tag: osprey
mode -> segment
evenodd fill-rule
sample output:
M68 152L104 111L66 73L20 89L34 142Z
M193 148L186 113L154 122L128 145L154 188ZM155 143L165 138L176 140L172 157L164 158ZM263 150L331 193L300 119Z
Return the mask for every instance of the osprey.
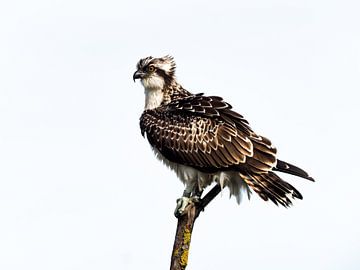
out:
M291 185L283 180L275 173L276 171L290 174L314 181L305 171L291 164L278 159L276 154L277 150L266 137L257 135L251 128L243 116L232 110L232 106L220 97L216 96L206 96L202 94L193 94L182 87L177 81L175 75L176 64L172 56L156 58L150 56L140 60L137 64L133 79L140 79L145 91L145 107L140 119L141 135L146 136L157 158L173 170L185 185L184 196L178 199L175 213L176 217L182 214L189 203L198 200L204 188L215 182L230 189L230 196L234 195L239 204L244 191L250 197L251 189L255 191L264 201L270 200L277 205L287 207L291 205L294 198L302 199L302 194Z

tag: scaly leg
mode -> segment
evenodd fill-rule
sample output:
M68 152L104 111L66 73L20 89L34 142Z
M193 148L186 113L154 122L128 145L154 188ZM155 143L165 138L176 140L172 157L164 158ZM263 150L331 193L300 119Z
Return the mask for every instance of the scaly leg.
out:
M186 187L181 198L177 199L177 205L174 212L175 217L177 217L177 218L184 214L186 207L190 204L199 202L202 191L200 191L196 184L195 188L194 185L186 185Z

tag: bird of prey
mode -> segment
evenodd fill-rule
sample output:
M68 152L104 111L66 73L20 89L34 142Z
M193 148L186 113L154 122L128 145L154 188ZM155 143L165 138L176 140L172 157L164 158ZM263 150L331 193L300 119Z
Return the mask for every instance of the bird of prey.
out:
M183 196L177 200L175 215L179 216L184 213L186 206L191 202L197 201L204 188L215 182L230 189L230 196L234 195L239 204L243 193L250 195L252 189L265 201L270 200L277 205L287 207L291 205L294 198L302 199L302 194L291 185L280 178L276 172L287 173L313 181L311 177L303 170L291 164L278 159L276 149L269 139L254 132L242 115L232 110L232 106L220 97L216 96L207 96L202 93L194 94L188 91L177 82L175 75L176 64L173 57L167 55L161 58L147 57L140 60L137 64L137 69L133 76L133 80L140 79L145 91L145 107L140 119L141 134L147 138L157 158L174 171L178 177L185 185Z

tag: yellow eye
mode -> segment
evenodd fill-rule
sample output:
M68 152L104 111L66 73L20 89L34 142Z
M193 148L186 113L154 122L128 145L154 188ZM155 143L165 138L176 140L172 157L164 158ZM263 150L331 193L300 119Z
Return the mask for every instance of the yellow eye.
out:
M149 72L152 72L156 69L152 66L149 66L148 69Z

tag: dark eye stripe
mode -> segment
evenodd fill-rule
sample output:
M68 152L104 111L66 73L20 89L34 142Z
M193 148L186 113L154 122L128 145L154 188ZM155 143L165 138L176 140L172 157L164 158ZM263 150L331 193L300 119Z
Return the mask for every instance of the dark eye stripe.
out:
M156 73L162 77L166 77L167 75L164 70L160 69L158 69L157 68Z

